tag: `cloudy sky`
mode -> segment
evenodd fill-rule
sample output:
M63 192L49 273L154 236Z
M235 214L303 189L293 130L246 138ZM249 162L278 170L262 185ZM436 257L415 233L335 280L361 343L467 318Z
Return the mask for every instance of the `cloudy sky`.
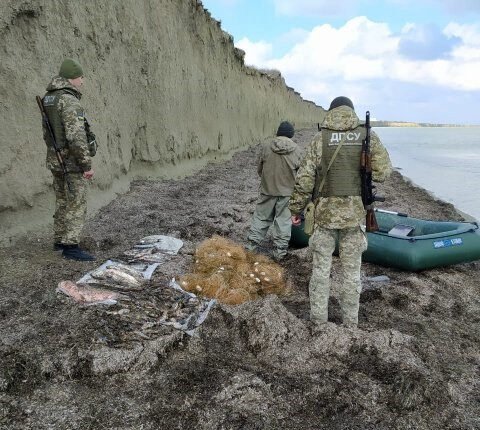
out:
M245 62L258 68L277 69L282 73L288 85L294 87L305 98L327 108L332 98L341 95L350 96L359 111L369 109L375 119L439 123L480 124L480 0L203 0L204 7L208 9L214 18L222 22L222 28L234 36L234 45L246 51Z

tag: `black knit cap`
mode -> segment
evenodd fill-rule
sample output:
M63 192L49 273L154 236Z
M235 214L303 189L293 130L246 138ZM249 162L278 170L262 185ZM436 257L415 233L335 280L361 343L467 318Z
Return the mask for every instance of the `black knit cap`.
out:
M291 123L287 121L283 121L278 128L277 132L277 136L284 136L290 138L294 137L294 128Z
M341 106L347 106L354 110L354 107L352 101L348 98L343 96L339 96L332 100L331 105L330 103L329 111Z

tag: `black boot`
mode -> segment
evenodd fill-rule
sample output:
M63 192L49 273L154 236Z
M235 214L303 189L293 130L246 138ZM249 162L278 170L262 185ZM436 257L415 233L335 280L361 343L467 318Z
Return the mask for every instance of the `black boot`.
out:
M53 250L56 251L63 251L64 247L64 245L63 244L59 242L55 242L53 246Z
M78 261L94 261L95 257L83 250L77 245L63 245L63 251L62 256L67 259L70 259Z

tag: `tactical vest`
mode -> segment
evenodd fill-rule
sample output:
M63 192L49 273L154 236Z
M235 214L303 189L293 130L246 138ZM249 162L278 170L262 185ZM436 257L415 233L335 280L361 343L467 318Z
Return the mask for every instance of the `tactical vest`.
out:
M365 126L361 125L352 130L341 131L326 129L322 129L322 154L320 174L319 180L322 181L328 166L339 144L343 140L342 146L337 154L329 171L328 171L326 180L320 194L323 197L361 196L360 162L362 143L366 136L366 131Z
M58 149L64 149L67 145L64 127L62 119L59 113L58 104L62 95L66 93L73 95L77 97L73 91L69 91L65 89L60 89L56 90L50 91L43 97L43 104L51 126L53 132L55 136L55 139ZM53 147L53 145L50 134L47 132L47 146Z

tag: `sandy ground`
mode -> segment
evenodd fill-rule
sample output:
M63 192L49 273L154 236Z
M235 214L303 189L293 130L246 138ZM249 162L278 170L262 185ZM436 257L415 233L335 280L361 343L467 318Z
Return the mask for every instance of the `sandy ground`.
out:
M0 428L5 429L398 429L480 429L480 306L479 261L414 274L364 263L359 329L345 329L340 323L338 302L335 297L340 282L338 259L334 260L330 322L322 333L312 335L307 317L309 308L307 288L312 264L308 249L292 250L284 264L292 293L285 297L270 296L238 306L216 305L193 337L166 325L151 329L155 314L150 295L139 296L128 314L118 313L118 307L81 307L54 290L60 280L76 279L108 258L118 258L141 237L161 233L175 236L186 242L179 255L157 269L149 287L153 291L161 291L172 277L190 270L195 246L215 233L244 244L259 187L254 164L255 147L222 164L211 164L191 177L175 181L139 181L87 222L84 245L98 256L96 264L67 261L51 250L51 234L33 234L13 247L0 249ZM417 217L442 220L463 219L450 204L435 200L425 191L412 186L396 171L380 190L388 199L381 207L404 212ZM311 140L315 130L300 130L294 138L303 146ZM385 274L390 280L379 283L368 278Z

